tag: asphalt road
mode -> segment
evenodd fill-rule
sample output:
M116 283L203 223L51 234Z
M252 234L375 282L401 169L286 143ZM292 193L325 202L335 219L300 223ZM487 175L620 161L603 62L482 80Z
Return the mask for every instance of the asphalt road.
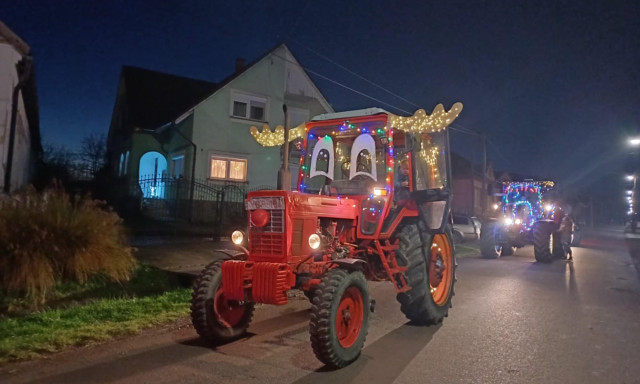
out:
M408 324L401 313L391 283L370 283L370 289L377 302L363 354L355 363L341 370L327 370L314 357L308 338L309 304L301 293L283 307L258 306L250 337L213 349L201 344L187 318L169 327L150 330L138 336L103 344L79 348L44 359L11 365L0 370L0 383L280 383L361 383L376 384L399 383L640 383L640 277L633 263L640 252L640 235L626 239L621 229L609 228L584 237L583 247L574 248L574 262L535 263L531 246L519 249L515 255L491 261L472 257L459 260L454 306L441 326L417 327Z

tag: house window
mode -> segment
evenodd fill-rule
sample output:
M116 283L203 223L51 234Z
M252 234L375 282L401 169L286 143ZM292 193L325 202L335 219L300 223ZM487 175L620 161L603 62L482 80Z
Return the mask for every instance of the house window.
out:
M172 157L171 172L173 173L170 175L174 178L179 178L183 177L184 173L184 155L180 155L182 156L176 156Z
M266 121L267 119L266 113L267 105L267 98L252 94L236 91L231 91L231 116L239 118L261 121Z
M246 181L247 160L243 159L238 159L218 157L212 156L210 161L211 167L210 177L216 179L221 179L235 181Z
M246 103L238 101L234 101L233 106L233 110L232 115L235 116L242 117L246 117L247 105Z

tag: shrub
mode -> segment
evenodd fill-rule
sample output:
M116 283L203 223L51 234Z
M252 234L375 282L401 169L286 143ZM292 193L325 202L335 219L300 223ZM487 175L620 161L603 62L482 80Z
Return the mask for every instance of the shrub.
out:
M29 189L13 198L0 200L0 288L4 293L24 295L35 303L42 304L46 291L59 282L68 281L86 282L91 276L102 275L113 281L127 281L136 265L131 249L126 244L121 219L103 203L86 197L70 198L62 189L49 189L40 194L33 189Z

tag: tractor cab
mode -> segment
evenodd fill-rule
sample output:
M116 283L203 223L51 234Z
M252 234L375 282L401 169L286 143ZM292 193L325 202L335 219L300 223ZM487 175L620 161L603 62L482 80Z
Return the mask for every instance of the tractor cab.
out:
M393 120L393 115L377 107L365 110L353 111L346 117L343 113L318 116L308 124L299 176L298 191L302 193L330 196L336 199L350 199L360 206L359 236L363 238L385 236L403 217L419 215L416 201L435 200L441 199L448 184L447 174L448 153L446 149L447 144L445 131L420 132L396 128L403 120ZM441 214L437 220L436 228L441 228L443 219ZM403 166L408 172L402 172ZM446 209L443 205L441 213Z

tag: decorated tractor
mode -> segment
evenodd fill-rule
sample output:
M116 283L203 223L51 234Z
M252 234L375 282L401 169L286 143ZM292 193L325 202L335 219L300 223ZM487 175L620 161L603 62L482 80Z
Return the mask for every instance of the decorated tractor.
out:
M480 239L481 255L486 258L496 258L502 256L512 255L516 249L533 243L536 261L545 262L564 256L557 231L559 226L559 211L546 197L555 184L551 181L534 181L528 180L523 182L503 182L502 204L498 206L498 214L496 218L492 218L483 223Z
M196 280L192 297L191 314L193 325L200 336L214 343L223 343L242 336L249 326L256 303L283 305L288 302L288 292L293 289L302 290L311 302L310 334L311 346L318 359L329 366L342 368L360 355L367 335L372 304L366 281L389 281L395 288L402 312L416 325L439 324L448 313L454 291L456 264L450 229L450 193L448 171L448 144L446 127L460 114L463 105L456 103L448 112L439 104L430 116L420 109L411 117L401 117L377 108L321 115L290 131L289 139L303 138L303 145L296 191L266 190L249 193L245 203L249 218L246 232L234 231L231 238L239 249L218 251L221 260L209 264ZM263 145L280 145L284 143L284 129L278 127L274 132L265 126L262 131L252 129L253 136ZM400 163L406 169L402 176L397 175Z

